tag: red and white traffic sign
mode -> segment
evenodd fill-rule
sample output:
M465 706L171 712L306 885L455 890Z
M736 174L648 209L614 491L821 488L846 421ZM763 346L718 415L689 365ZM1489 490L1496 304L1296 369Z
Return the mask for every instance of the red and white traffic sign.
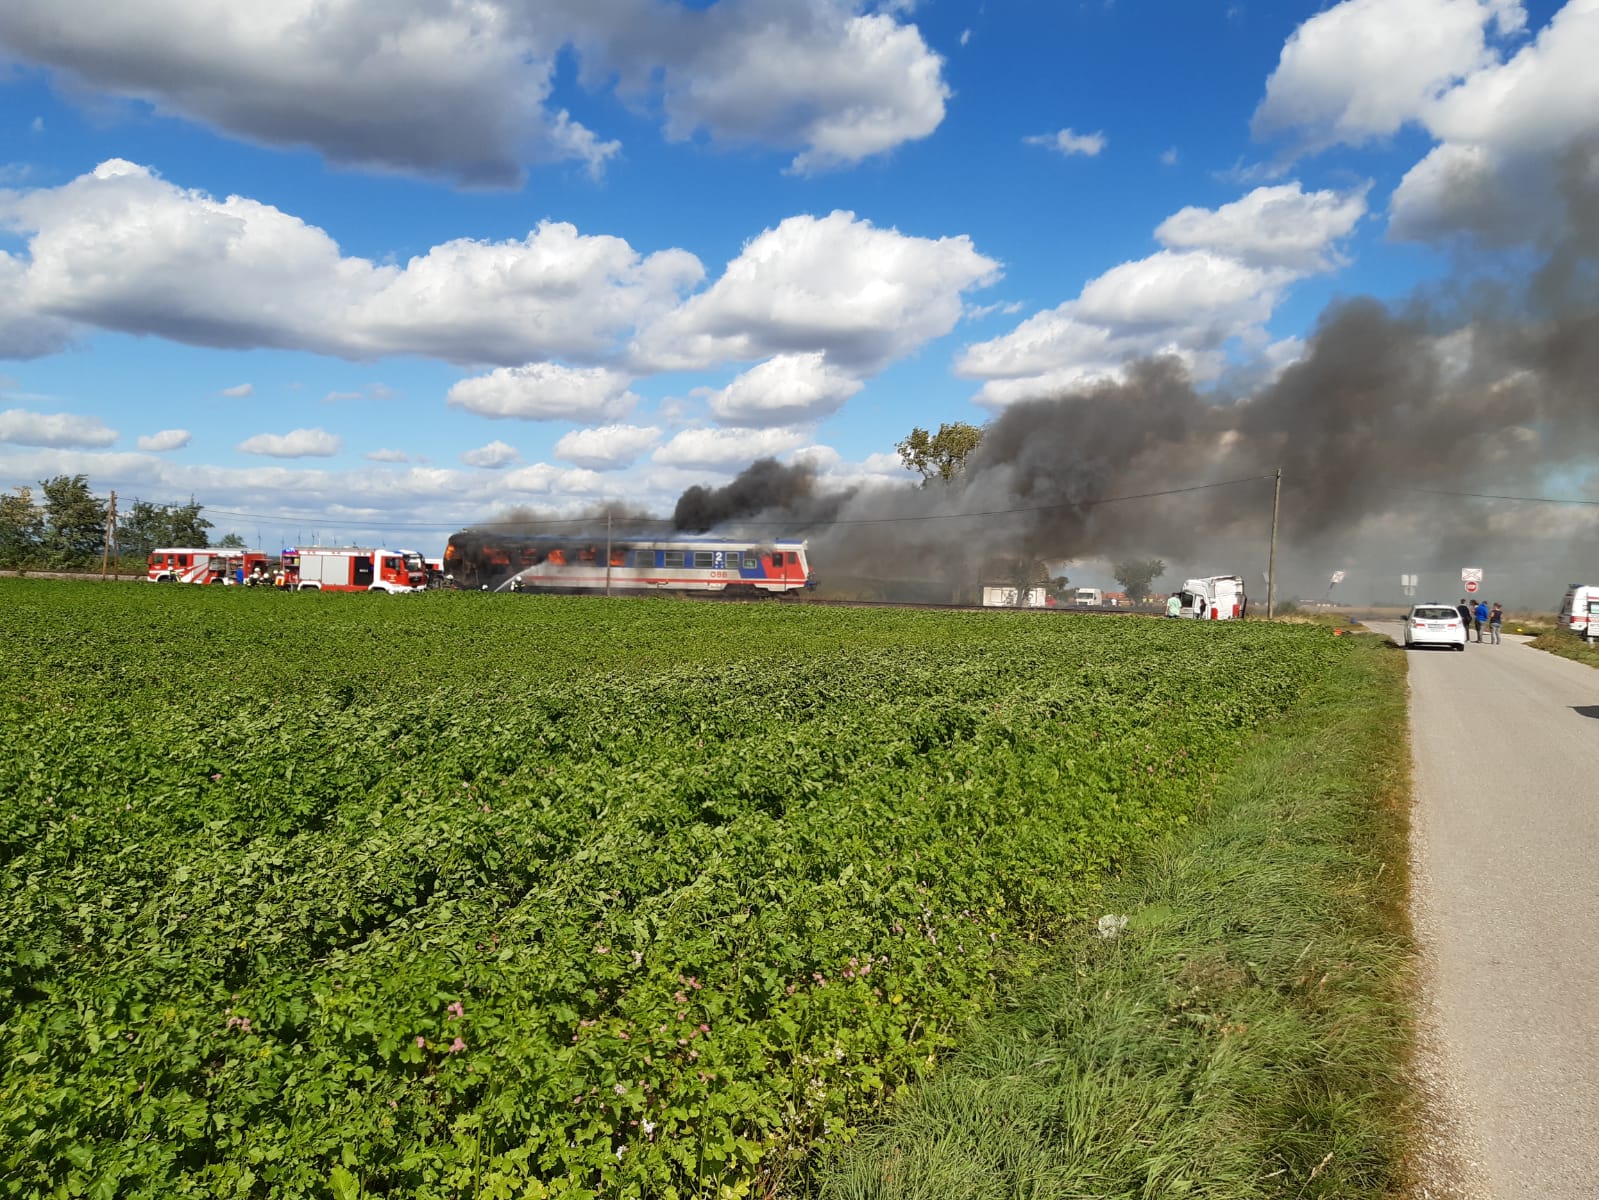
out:
M1479 584L1477 580L1466 580L1464 584L1465 590L1469 593L1474 593L1479 589Z

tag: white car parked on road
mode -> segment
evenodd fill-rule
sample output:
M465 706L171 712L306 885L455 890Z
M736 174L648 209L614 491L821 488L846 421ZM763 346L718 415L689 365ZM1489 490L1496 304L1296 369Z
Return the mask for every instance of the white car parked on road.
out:
M1440 603L1413 605L1404 621L1404 648L1422 645L1441 645L1464 651L1467 639L1465 625L1458 610L1454 606Z

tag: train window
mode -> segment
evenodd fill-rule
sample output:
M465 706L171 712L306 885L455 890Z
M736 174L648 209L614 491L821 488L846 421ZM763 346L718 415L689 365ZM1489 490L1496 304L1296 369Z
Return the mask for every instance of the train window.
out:
M745 554L743 557L743 569L748 570L757 570L760 566L759 558L752 554Z
M785 556L784 552L774 552L772 555L772 562L774 567L781 567L785 565Z
M685 552L668 550L663 553L663 566L668 567L681 567L685 565Z

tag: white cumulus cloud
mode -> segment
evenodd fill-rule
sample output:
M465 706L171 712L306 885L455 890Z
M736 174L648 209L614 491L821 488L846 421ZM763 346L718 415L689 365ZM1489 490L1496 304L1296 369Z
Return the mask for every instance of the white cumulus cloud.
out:
M342 447L342 439L320 428L294 430L282 435L264 433L252 436L237 445L236 449L242 453L282 458L311 457L330 457L338 453Z
M0 443L52 448L75 447L102 447L111 445L118 439L118 433L104 424L99 418L68 413L43 413L17 408L0 411Z
M1055 133L1030 136L1024 139L1026 143L1052 149L1066 156L1078 155L1091 157L1096 156L1106 147L1107 140L1102 132L1079 134L1070 128L1063 128Z
M762 0L714 7L726 10L728 25L706 22L710 36L667 65L662 77L668 137L684 138L703 128L722 139L803 147L791 166L801 172L851 164L931 134L942 121L949 90L942 77L942 59L930 50L918 30L886 13L856 14L835 0L801 3L790 0Z
M595 470L614 470L627 466L659 440L662 432L658 427L644 427L622 424L614 424L594 428L571 431L558 440L553 450L553 456L578 466Z
M1391 230L1397 237L1434 241L1465 233L1491 244L1552 243L1581 224L1574 197L1591 187L1593 146L1599 141L1599 74L1591 68L1599 38L1599 2L1567 0L1530 42L1523 39L1527 16L1519 0L1347 0L1302 24L1288 43L1254 122L1259 133L1290 133L1312 149L1342 141L1357 144L1416 123L1437 143L1405 176L1390 202Z
M1492 243L1508 244L1560 236L1570 229L1571 204L1595 187L1594 145L1599 144L1599 73L1592 68L1599 41L1599 4L1592 0L1569 0L1532 42L1504 62L1484 67L1438 99L1425 113L1424 124L1441 143L1405 175L1391 202L1392 229L1399 237L1427 239L1465 231Z
M520 453L516 448L500 440L496 440L482 447L463 452L460 457L462 462L467 466L495 470L504 468L520 460Z
M1358 143L1395 133L1406 122L1417 119L1448 87L1494 60L1487 36L1491 26L1504 35L1522 28L1526 14L1518 0L1344 0L1302 23L1287 41L1253 121L1254 132L1263 137L1291 131L1313 148L1339 142Z
M22 360L42 357L59 352L72 342L77 331L72 323L39 310L23 293L28 273L28 262L0 250L0 359ZM4 192L0 190L0 228L4 227Z
M1165 246L1180 250L1207 249L1260 267L1285 267L1303 271L1320 271L1338 264L1332 258L1334 243L1350 234L1366 210L1366 188L1344 193L1327 190L1306 193L1298 181L1283 185L1257 188L1238 200L1213 210L1188 206L1164 220L1154 233Z
M818 420L837 411L864 386L858 378L827 363L824 353L818 352L778 355L761 363L735 378L727 387L707 394L709 408L718 421L730 425L785 425Z
M652 460L664 466L721 469L739 469L758 459L796 449L807 444L809 436L804 430L789 428L740 429L718 428L684 429L653 453Z
M601 476L594 471L580 468L563 468L544 463L535 463L507 473L503 478L503 485L510 490L529 493L556 495L590 495L600 491L603 483Z
M139 436L136 441L137 449L141 451L158 453L180 449L188 445L191 439L191 431L179 429L168 429L149 435Z
M449 405L491 418L516 418L528 420L602 420L623 417L633 410L639 398L630 391L631 377L604 367L579 368L544 362L499 369L487 375L463 380L453 385L446 396Z
M1000 276L999 264L977 252L967 236L925 239L878 227L843 210L824 217L793 216L749 241L713 285L644 329L637 338L636 359L656 369L689 369L727 360L753 361L779 354L824 351L831 362L858 371L871 371L950 331L961 317L963 292L992 283Z
M1230 344L1260 354L1271 341L1266 325L1289 287L1304 276L1343 265L1337 242L1350 234L1366 210L1365 190L1305 192L1298 182L1258 188L1217 210L1187 207L1160 224L1155 235L1168 249L1113 267L1085 284L1076 298L1029 317L1008 334L966 347L954 364L958 376L983 381L978 402L993 407L1121 375L1129 360L1156 355L1176 356L1198 381L1214 381L1225 369Z
M0 283L10 282L9 299L34 314L202 346L229 348L288 347L355 359L410 353L466 364L517 364L554 356L598 359L614 352L616 340L640 322L677 305L682 290L699 282L704 270L693 255L673 249L642 257L620 238L582 235L570 224L544 222L524 238L492 243L457 238L397 266L343 255L329 234L269 205L235 195L222 200L168 183L143 165L111 159L89 173L56 188L0 192L0 223L28 236L28 259L0 259Z
M409 455L403 451L392 448L379 448L366 453L363 457L372 462L391 464L401 464L410 462Z
M222 397L235 398L244 398L252 396L254 389L251 383L247 382L221 389L219 393Z
M476 185L515 185L529 165L567 160L597 172L619 151L619 142L581 123L551 98L559 62L570 55L588 88L616 92L642 114L663 116L666 135L797 149L797 169L854 162L931 133L941 121L948 92L939 58L897 10L866 12L852 0L726 0L711 7L645 0L542 0L283 0L245 8L225 0L124 0L108 9L90 0L12 0L0 9L0 44L12 57L54 68L75 90L142 99L164 115L188 118L257 143L312 148L336 164L443 176Z

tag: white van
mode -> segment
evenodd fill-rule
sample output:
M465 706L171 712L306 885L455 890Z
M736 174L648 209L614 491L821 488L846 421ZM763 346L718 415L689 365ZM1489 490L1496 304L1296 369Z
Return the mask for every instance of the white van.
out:
M1245 615L1247 603L1243 578L1235 575L1185 580L1180 594L1183 610L1180 615L1185 617L1214 620L1239 619Z
M1557 625L1591 642L1599 641L1599 585L1570 584L1563 598L1557 616Z

